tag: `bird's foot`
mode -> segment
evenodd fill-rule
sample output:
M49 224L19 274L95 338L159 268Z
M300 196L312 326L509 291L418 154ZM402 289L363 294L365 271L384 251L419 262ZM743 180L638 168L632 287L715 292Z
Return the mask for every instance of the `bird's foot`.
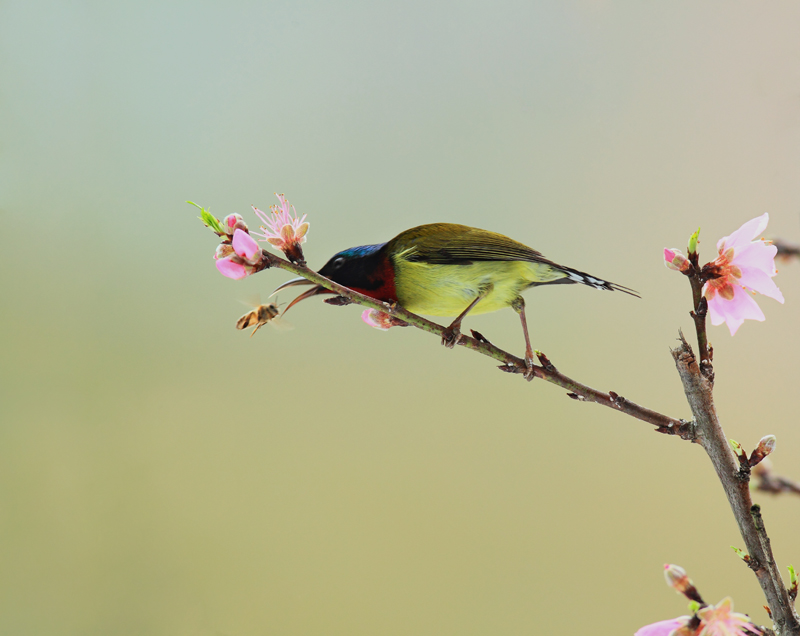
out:
M451 325L443 331L441 341L444 346L451 349L458 343L462 336L459 327Z

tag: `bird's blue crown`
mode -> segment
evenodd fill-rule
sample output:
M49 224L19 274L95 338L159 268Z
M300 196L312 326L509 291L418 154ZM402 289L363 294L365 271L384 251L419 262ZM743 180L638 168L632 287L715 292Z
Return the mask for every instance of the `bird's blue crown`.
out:
M379 251L387 243L383 243L379 244L359 246L347 249L340 252L336 255L347 258L356 258L369 256Z

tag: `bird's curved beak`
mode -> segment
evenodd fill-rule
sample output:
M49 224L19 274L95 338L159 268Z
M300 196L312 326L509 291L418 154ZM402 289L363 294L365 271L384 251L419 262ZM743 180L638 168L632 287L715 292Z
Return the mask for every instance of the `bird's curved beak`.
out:
M286 313L292 306L305 299L312 297L316 295L334 293L321 286L313 283L305 278L299 277L286 282L275 289L270 296L271 297L280 291L289 287L307 285L314 285L312 288L306 291L301 294L288 304L288 306L283 310L282 315Z

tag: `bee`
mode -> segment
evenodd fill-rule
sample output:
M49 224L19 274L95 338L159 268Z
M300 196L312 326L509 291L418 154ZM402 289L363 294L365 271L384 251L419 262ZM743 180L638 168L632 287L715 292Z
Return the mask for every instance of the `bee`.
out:
M278 318L280 311L277 304L273 303L267 304L260 304L254 307L254 309L239 318L236 324L236 328L240 330L245 329L251 326L255 325L250 337L252 337L259 328L264 325L271 322L276 326L288 326Z

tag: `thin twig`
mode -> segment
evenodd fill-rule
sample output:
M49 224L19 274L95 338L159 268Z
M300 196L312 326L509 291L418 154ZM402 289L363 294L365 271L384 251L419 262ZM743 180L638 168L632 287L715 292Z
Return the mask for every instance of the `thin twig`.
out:
M796 258L800 258L800 244L792 243L780 239L776 239L771 242L778 248L776 256L787 261L794 257Z
M765 459L752 469L752 475L756 478L755 490L777 494L786 492L800 495L800 483L789 479L775 473L769 460Z
M685 440L693 440L695 436L693 423L667 416L632 402L612 391L605 393L578 382L557 371L543 354L538 358L547 362L533 368L535 376L567 390L569 396L582 401L593 402L614 409L655 426L657 432L678 436ZM292 263L269 252L262 251L264 268L275 267L289 271L323 287L357 304L384 312L413 326L441 338L447 328L410 312L395 303L390 304L379 301L342 286L305 267ZM493 345L485 337L471 337L461 334L457 344L501 362L500 369L509 373L524 374L527 369L524 359L513 355Z
M690 252L688 257L692 266L686 273L690 281L693 300L693 310L690 314L694 321L700 357L700 367L704 375L712 384L714 379L713 368L711 364L713 357L713 350L708 343L706 325L706 320L708 309L707 301L704 297L702 291L705 281L702 276L702 271L699 265L699 258L697 252Z

